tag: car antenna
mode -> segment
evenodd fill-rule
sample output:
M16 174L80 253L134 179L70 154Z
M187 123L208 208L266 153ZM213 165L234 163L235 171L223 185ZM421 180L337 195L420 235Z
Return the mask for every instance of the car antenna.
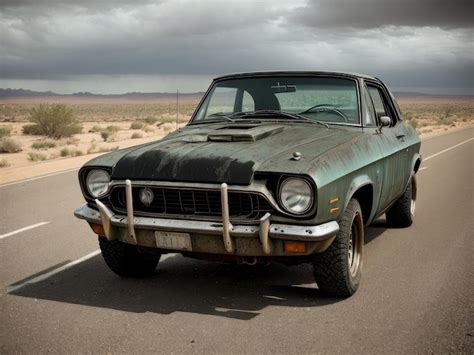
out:
M176 92L176 127L178 132L180 132L179 123L179 89L177 89Z

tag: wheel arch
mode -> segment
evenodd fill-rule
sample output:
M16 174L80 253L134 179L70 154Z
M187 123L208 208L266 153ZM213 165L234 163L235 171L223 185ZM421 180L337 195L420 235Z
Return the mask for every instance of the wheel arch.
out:
M411 168L411 172L417 173L420 167L422 160L422 158L420 154L418 153L416 153L413 158Z
M365 176L361 176L355 179L350 186L346 198L344 208L345 209L349 203L352 198L356 198L361 206L364 225L366 225L372 220L373 216L374 208L375 204L374 197L374 186L372 181L366 174Z

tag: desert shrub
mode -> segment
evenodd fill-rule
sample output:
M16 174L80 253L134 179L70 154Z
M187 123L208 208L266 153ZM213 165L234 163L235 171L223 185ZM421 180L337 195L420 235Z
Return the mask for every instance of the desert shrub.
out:
M106 127L106 130L111 133L115 133L121 130L122 129L118 126L112 125L110 125Z
M0 139L0 152L3 153L13 153L21 151L21 147L20 143L19 143L13 139L8 137L4 137Z
M453 119L446 116L442 116L436 119L436 124L439 125L451 125L455 122L454 121Z
M118 146L114 147L105 147L97 146L97 145L94 141L89 148L88 147L87 154L101 153L118 150L119 148Z
M91 133L98 133L104 130L104 128L98 125L94 125L89 131Z
M34 149L40 150L41 149L47 149L56 147L56 143L52 141L46 140L42 140L44 141L36 141L32 143L31 147Z
M416 129L418 125L418 121L414 118L408 121L408 122L412 127Z
M42 135L41 130L39 126L35 124L27 124L22 127L22 133L26 135Z
M144 122L150 125L153 125L158 122L159 119L155 117L145 117L147 118L143 119Z
M162 127L164 131L164 132L168 132L174 129L175 127L175 125L173 123L167 122L163 124Z
M0 127L0 138L2 138L10 135L11 131L12 130L8 127Z
M0 168L2 168L9 167L10 165L10 164L7 159L1 159L0 162Z
M24 126L22 131L26 134L39 134L49 136L47 137L58 139L64 137L69 137L75 134L81 133L82 128L74 116L72 110L63 104L55 104L51 105L41 104L39 106L32 109L30 115L29 121L33 123L27 130L35 133L26 133Z
M143 135L139 132L135 132L131 135L131 139L143 138Z
M82 151L81 150L73 149L66 147L62 149L61 148L60 155L62 157L75 157L83 155Z
M34 162L38 161L42 161L47 160L47 156L45 154L41 153L33 152L29 152L28 154L28 158L29 160Z
M144 124L141 122L133 122L130 127L130 129L138 130L143 128Z
M101 136L104 141L105 142L106 142L110 135L110 132L106 130L104 130L101 132Z

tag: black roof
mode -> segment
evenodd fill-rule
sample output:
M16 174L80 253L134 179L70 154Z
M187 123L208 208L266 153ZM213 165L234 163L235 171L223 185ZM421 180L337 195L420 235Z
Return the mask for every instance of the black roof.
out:
M248 72L227 74L222 76L217 77L213 80L231 79L233 78L248 77L271 76L290 76L295 75L299 76L310 75L325 75L344 76L352 78L359 78L377 80L379 80L374 77L368 76L369 75L355 73L334 71L261 71L257 72Z

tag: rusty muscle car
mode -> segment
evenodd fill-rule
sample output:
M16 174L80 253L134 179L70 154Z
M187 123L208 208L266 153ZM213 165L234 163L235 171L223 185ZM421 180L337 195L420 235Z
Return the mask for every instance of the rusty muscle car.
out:
M367 75L335 72L292 72L233 73L214 80L186 126L157 141L105 154L89 161L79 170L79 181L86 203L75 211L75 216L88 222L98 238L103 257L112 271L123 277L141 277L154 273L161 255L167 253L180 253L185 256L222 262L255 263L279 262L289 264L312 263L317 287L324 293L336 297L348 297L355 293L360 284L364 253L364 228L384 213L389 226L408 227L413 223L417 190L415 175L421 165L420 141L414 129L404 121L395 99L383 82Z

